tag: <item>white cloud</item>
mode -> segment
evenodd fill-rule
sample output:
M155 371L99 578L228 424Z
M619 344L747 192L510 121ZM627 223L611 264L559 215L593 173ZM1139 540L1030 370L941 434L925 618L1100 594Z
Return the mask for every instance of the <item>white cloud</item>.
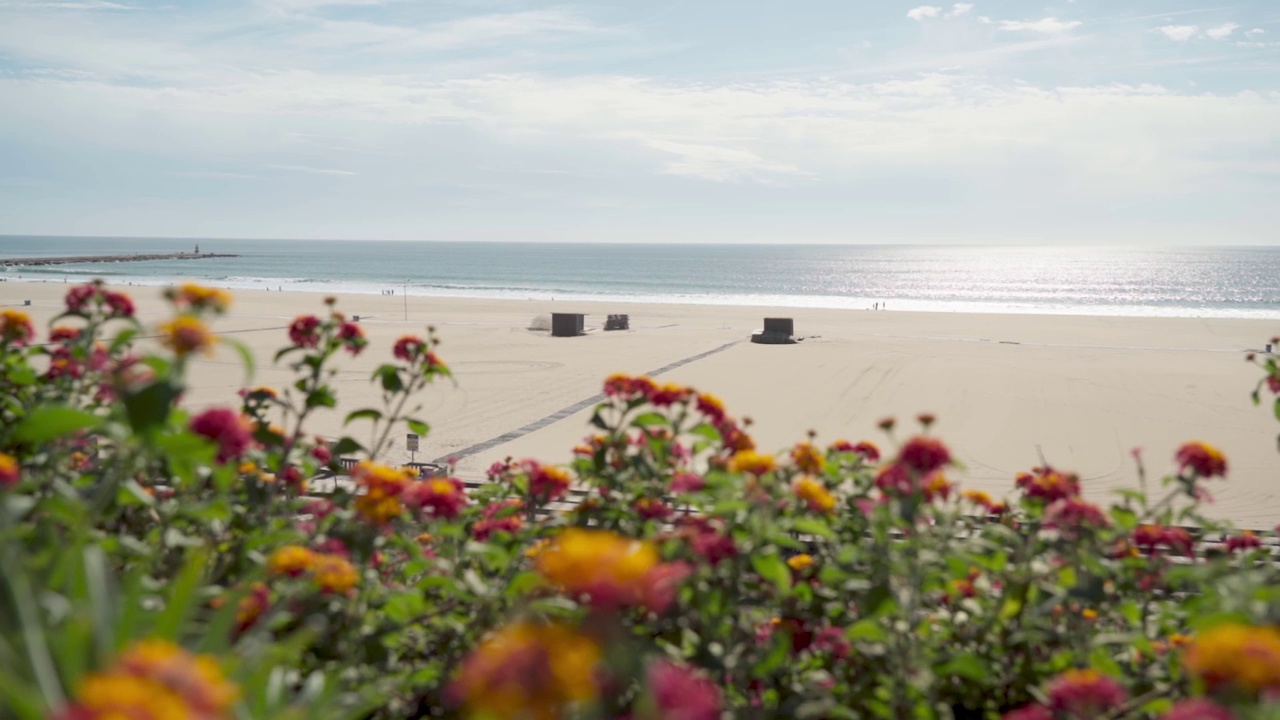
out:
M948 13L948 17L957 17L965 15L969 13L974 9L975 5L974 3L955 3L952 8L952 10Z
M906 16L912 20L921 21L927 18L931 18L938 17L942 12L942 8L935 6L918 6L908 11Z
M1039 20L1029 21L1016 21L1006 20L998 22L998 29L1006 31L1026 31L1053 34L1069 31L1082 25L1081 21L1063 21L1053 17L1047 17Z
M1155 29L1155 31L1162 33L1168 38L1175 41L1184 42L1189 40L1198 35L1200 30L1198 26L1194 25L1167 25Z
M1247 31L1244 35L1251 36L1259 36L1264 34L1267 32L1261 28L1254 28Z
M759 182L774 183L779 180L774 176L802 176L808 174L793 165L768 161L748 149L662 140L649 140L644 143L655 150L676 155L677 159L666 164L661 171L666 174L679 175L719 182L735 182L751 180Z
M1233 22L1229 22L1206 30L1206 35L1215 40L1222 40L1232 35L1241 26Z
M307 173L314 174L348 176L355 176L357 173L351 171L323 168L318 168L309 166L280 164L267 164L262 167L271 169Z

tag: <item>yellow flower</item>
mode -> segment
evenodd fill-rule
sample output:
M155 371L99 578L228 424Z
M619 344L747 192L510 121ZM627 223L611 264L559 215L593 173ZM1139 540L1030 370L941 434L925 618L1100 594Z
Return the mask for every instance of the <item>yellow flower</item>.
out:
M355 499L356 511L367 520L376 523L385 523L401 515L405 511L400 496L408 486L412 474L407 474L405 470L367 461L358 464L352 474L354 480L367 491Z
M209 354L217 338L204 322L198 318L187 315L180 315L169 322L161 325L162 343L176 353L180 358L194 352L199 351Z
M738 452L729 460L729 471L741 473L751 473L758 476L766 474L776 468L776 461L771 455L761 454L749 448Z
M232 302L232 296L227 291L217 288L207 287L192 283L187 283L180 286L176 292L171 291L167 294L176 305L204 309L209 309L217 313L223 313Z
M798 572L806 569L812 566L815 562L813 556L806 554L800 554L788 558L786 562L791 569Z
M347 560L341 556L329 554L321 554L316 557L312 570L312 576L315 583L322 591L330 593L345 594L354 588L359 580L359 574L353 565Z
M537 541L527 549L523 553L525 557L531 558L535 558L549 546L551 541L547 538L542 538Z
M275 551L267 562L272 573L293 576L297 576L310 570L315 563L317 558L316 553L304 547L298 546L285 546Z
M824 462L823 454L810 442L801 442L794 446L790 454L792 460L797 468L802 472L814 474L821 472Z
M661 560L656 549L651 543L625 538L610 531L569 528L562 532L551 544L536 555L535 560L538 569L544 577L570 594L576 596L589 595L594 602L606 604L637 602L644 595L646 576Z
M803 477L796 481L794 488L796 495L807 503L811 509L820 512L827 513L833 511L837 502L835 497L820 483L808 477Z
M1272 627L1260 627L1237 624L1225 624L1213 628L1199 635L1187 648L1183 657L1184 665L1190 673L1203 679L1212 687L1229 684L1251 691L1280 689L1280 631Z
M386 494L380 490L372 490L367 493L356 498L355 505L357 512L363 517L371 522L378 523L385 523L401 515L405 509L399 497Z
M0 340L11 341L17 344L24 344L34 336L34 328L28 314L22 311L11 309L0 310Z
M518 718L530 720L554 720L563 716L568 708L593 701L599 693L596 679L602 654L597 642L562 623L540 624L521 622L499 630L481 643L464 661L451 689L464 703L469 718Z
M1098 612L1094 609L1090 608L1086 608L1081 611L1082 617L1087 620L1092 621L1098 619Z

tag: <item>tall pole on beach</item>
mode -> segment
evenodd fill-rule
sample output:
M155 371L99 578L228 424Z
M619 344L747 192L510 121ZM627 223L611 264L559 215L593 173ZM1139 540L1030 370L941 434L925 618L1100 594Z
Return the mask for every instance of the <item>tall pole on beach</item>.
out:
M407 311L407 279L402 286L402 294L404 298L404 318L407 322L408 318Z

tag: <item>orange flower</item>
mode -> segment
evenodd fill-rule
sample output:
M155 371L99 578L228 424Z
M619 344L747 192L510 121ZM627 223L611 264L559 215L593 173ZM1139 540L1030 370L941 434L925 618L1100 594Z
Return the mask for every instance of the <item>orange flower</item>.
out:
M9 455L4 453L0 453L0 488L7 488L16 485L20 479L20 468L16 459Z
M822 454L812 443L806 442L796 443L791 451L790 456L796 467L803 472L813 474L821 472L824 461Z
M1272 627L1261 627L1238 624L1225 624L1213 628L1199 635L1186 650L1183 657L1184 665L1190 673L1203 679L1211 688L1230 684L1249 691L1280 690L1280 631Z
M458 675L449 688L449 694L466 708L468 718L524 718L530 720L554 720L563 716L570 706L591 703L598 695L597 675L603 651L593 639L562 623L542 624L521 622L502 629L487 638L463 661Z
M315 564L317 557L313 551L301 546L292 545L277 549L271 556L268 562L269 569L275 574L286 575L295 577L309 571Z
M744 449L734 454L729 463L729 470L738 473L749 473L759 476L766 474L776 468L776 460L770 455L759 453L752 449Z
M833 511L837 503L836 498L820 483L811 478L803 477L796 481L794 488L796 495L807 503L810 508L816 511L826 513Z
M699 412L714 422L719 422L725 417L726 413L725 407L723 401L718 397L709 393L698 393L696 396L696 406Z
M17 345L22 345L34 338L34 327L27 313L12 309L5 309L0 312L0 341Z
M226 679L215 659L206 655L194 655L166 640L143 640L128 648L119 658L115 666L104 672L90 674L80 682L74 702L61 716L78 719L111 720L118 718L191 718L195 720L212 720L231 717L231 708L239 693L238 688Z
M584 599L593 605L611 607L626 605L645 605L660 612L671 601L674 584L683 577L679 564L661 564L657 549L649 542L629 539L609 531L568 528L534 556L535 565L543 576L571 596Z
M359 574L353 565L345 558L338 555L328 554L321 554L316 557L312 570L312 577L315 584L325 593L343 594L348 593L355 587L359 580Z
M160 328L163 344L173 350L177 356L182 357L197 351L207 354L211 352L216 337L204 322L198 318L187 315L181 315L164 324Z

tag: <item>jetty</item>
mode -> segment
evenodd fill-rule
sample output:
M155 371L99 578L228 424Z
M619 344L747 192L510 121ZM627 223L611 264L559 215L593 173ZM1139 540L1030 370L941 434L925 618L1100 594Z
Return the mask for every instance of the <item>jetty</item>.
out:
M110 255L8 258L0 256L0 266L45 266L84 263L103 263L136 262L167 260L194 260L241 257L235 254L201 253L198 249L194 252L116 254Z

